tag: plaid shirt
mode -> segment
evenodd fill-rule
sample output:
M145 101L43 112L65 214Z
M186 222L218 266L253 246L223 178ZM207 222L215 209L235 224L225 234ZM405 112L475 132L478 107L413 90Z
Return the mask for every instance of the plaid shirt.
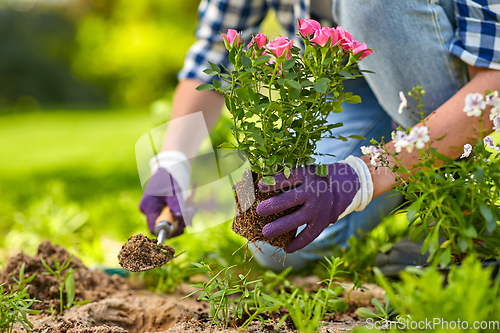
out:
M199 6L198 15L198 26L196 32L197 40L189 50L185 59L184 66L177 76L179 80L186 78L195 78L203 82L211 82L213 78L202 71L208 67L208 61L217 64L223 63L228 68L227 52L222 43L221 33L225 33L230 28L242 32L242 42L247 43L251 40L251 36L257 34L260 25L270 9L275 11L278 20L289 38L294 38L294 44L299 45L296 35L296 26L298 18L309 18L309 0L202 0ZM500 7L499 0L454 0L457 25L456 37L450 42L450 52L472 66L500 69Z
M451 41L449 50L453 54L459 57L467 64L478 67L485 67L493 69L500 70L500 4L499 0L455 0L455 14L457 23L456 37Z
M203 82L211 82L214 78L202 72L208 67L208 61L217 64L221 63L228 67L227 51L221 43L222 41L221 33L226 33L228 29L234 29L242 32L241 37L242 42L246 44L251 40L252 35L256 35L262 22L270 9L275 11L277 19L289 38L293 39L295 45L300 45L296 33L296 27L298 18L309 18L309 0L201 0L198 11L198 24L196 32L196 41L189 50L185 58L184 66L177 76L179 80L186 78L195 78Z

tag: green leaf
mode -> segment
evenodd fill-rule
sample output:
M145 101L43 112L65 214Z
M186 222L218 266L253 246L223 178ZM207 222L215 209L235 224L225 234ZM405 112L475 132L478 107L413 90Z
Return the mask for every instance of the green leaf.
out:
M271 59L271 56L269 55L264 55L260 57L255 61L255 65L257 65L267 62Z
M439 159L445 162L450 163L454 162L454 160L440 153L436 152L434 152L434 155Z
M365 319L372 318L378 318L378 317L373 311L369 309L364 307L361 307L356 310L356 315L360 317Z
M263 146L265 146L265 144L262 138L258 132L256 131L251 131L251 135L257 143Z
M351 135L347 137L350 138L362 140L364 140L367 139L363 136L359 135Z
M251 68L252 66L252 62L250 58L245 55L242 55L241 61L242 61L243 66L247 68Z
M443 268L444 268L449 265L449 264L451 260L451 250L449 246L447 246L445 250L445 251L442 252L440 260L440 267Z
M474 177L475 180L478 184L483 182L485 174L482 168L478 167L473 173Z
M277 156L275 155L270 156L266 161L266 164L269 166L271 166L276 162L277 158Z
M44 261L43 257L41 257L41 261L43 265L51 274L56 276L56 274L52 268Z
M208 62L210 65L213 71L217 72L218 73L222 72L221 71L220 67L217 65L208 61Z
M345 100L347 103L354 104L361 103L361 97L357 95L354 95L350 97Z
M328 87L327 84L323 83L315 83L313 87L317 92L322 93L326 93Z
M290 176L291 172L289 167L287 166L285 166L284 171L283 171L286 178L288 179Z
M480 202L479 205L479 209L481 214L484 218L486 221L486 225L487 231L491 233L497 226L497 221L495 216L493 212L490 207L489 207L482 202Z
M234 48L229 52L228 59L229 60L231 64L235 65L236 52L237 52L236 48Z
M216 79L214 79L212 84L214 84L212 85L216 88L218 88L222 87L222 83Z
M276 183L275 179L271 176L266 176L262 178L262 182L263 184L271 186L276 184Z
M283 112L284 110L282 106L276 102L272 102L269 107L272 111L273 110L280 112Z
M203 71L203 72L209 75L213 76L218 74L219 73L211 69L206 69L204 70Z
M323 164L320 164L316 166L315 171L316 175L321 176L319 177L324 177L328 176L328 166Z
M464 235L466 235L468 237L473 238L477 237L477 232L473 225L469 226L464 230Z
M468 243L467 242L463 237L459 237L458 242L459 247L462 252L465 252L466 251L468 247Z
M299 90L300 88L301 90L301 83L300 85L297 81L291 80L286 80L286 84L287 84L291 87Z
M350 79L355 79L355 77L351 74L345 71L340 71L339 74L343 77Z
M74 302L75 298L75 285L74 272L73 268L69 268L66 274L65 290L66 292L66 304L67 308L71 308Z
M284 70L287 70L293 67L295 63L295 59L293 58L286 60L283 64L282 66Z
M371 302L372 304L379 312L384 313L385 311L384 312L384 307L381 302L377 299L376 298L372 298Z
M412 203L408 209L407 214L407 218L408 222L412 222L415 217L418 213L423 200L423 197L421 197L416 200L416 201Z
M236 95L244 102L249 102L249 95L247 91L243 88L240 87L235 90Z
M204 83L196 87L196 90L199 91L212 90L216 88L211 84L207 83Z
M327 84L331 82L332 81L328 78L324 77L319 79L316 81L317 85L318 83L321 84Z

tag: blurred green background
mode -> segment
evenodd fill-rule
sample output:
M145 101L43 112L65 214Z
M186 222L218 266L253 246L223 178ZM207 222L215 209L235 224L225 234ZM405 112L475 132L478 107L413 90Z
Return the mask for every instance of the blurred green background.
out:
M33 255L39 243L46 237L75 253L88 265L117 265L116 256L122 244L134 233L148 233L145 219L139 211L138 206L142 191L137 171L134 148L136 140L149 130L168 120L177 72L181 69L186 51L193 42L199 0L174 1L134 0L0 0L0 267L12 255L21 250ZM180 236L170 243L182 249L193 246L191 260L217 252L231 253L245 242L236 236L224 225L222 229ZM228 139L230 122L226 113L211 134L212 143L217 144ZM281 33L271 13L262 28L272 35ZM200 251L197 242L214 239L213 243Z

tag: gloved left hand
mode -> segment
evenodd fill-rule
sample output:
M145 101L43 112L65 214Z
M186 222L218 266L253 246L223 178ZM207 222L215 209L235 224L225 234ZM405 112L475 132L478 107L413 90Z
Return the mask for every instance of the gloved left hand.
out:
M286 233L302 225L308 224L287 247L285 252L290 253L303 248L319 236L324 229L339 219L355 210L363 210L373 197L373 185L370 173L366 164L357 157L349 156L345 161L327 165L329 174L325 177L316 176L314 165L291 170L290 176L286 178L283 172L273 176L277 184L270 186L259 182L259 189L264 192L280 190L292 186L296 187L260 203L256 209L257 213L262 216L268 216L302 204L298 210L266 225L262 230L264 237L273 238Z

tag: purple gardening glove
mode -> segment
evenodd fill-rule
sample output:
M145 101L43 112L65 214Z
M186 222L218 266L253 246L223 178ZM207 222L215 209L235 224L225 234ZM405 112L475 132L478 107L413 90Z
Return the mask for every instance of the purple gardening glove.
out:
M149 229L152 234L154 234L155 222L158 217L165 206L169 207L173 216L179 223L178 228L172 236L173 237L177 236L183 233L185 226L185 222L183 218L181 207L183 204L180 188L174 179L167 170L160 168L149 180L141 200L139 207L141 211L146 215Z
M304 224L308 224L287 247L285 252L290 253L303 248L320 235L323 230L331 224L336 222L351 204L360 187L359 177L355 170L350 165L342 163L328 164L328 176L322 177L316 175L314 165L291 170L289 178L285 177L283 172L273 176L277 184L271 186L263 184L261 179L258 185L261 191L266 192L283 189L292 186L297 187L262 202L256 208L257 213L262 216L268 216L302 204L298 210L266 225L262 230L264 237L273 238L286 233Z

